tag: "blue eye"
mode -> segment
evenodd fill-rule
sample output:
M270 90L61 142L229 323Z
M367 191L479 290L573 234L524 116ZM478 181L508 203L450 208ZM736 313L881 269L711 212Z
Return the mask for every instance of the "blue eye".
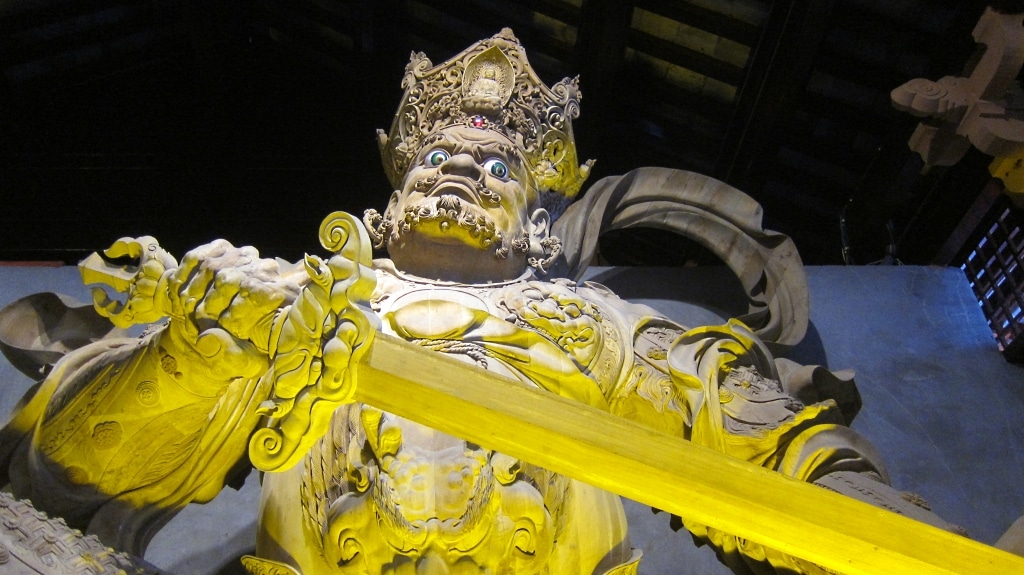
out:
M508 166L501 160L492 158L487 160L484 164L484 167L488 174L499 179L504 180L508 179L510 172Z
M428 154L426 164L431 167L435 167L440 165L446 161L450 158L449 154L443 150L433 150Z

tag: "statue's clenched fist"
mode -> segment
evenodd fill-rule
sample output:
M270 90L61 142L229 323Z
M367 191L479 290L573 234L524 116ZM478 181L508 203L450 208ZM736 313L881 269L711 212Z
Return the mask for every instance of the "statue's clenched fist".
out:
M248 246L237 248L225 240L216 240L186 253L179 267L168 278L168 289L171 317L181 321L183 331L198 341L210 329L219 329L240 340L247 340L264 352L269 348L269 338L273 320L278 310L292 303L301 289L299 281L305 277L305 273L291 275L283 274L278 261L259 257L257 250Z
M94 301L97 311L120 327L151 323L170 316L169 335L176 347L186 346L200 355L209 373L217 378L258 377L267 367L273 322L279 310L288 306L294 301L308 277L301 268L295 274L283 269L277 260L261 258L253 247L236 247L224 240L218 240L189 251L179 264L150 236L138 238L121 238L101 255L95 254L81 263L80 268L87 283L99 283L125 294L124 302L110 300L102 289L94 289Z
M192 250L185 255L180 266L169 273L166 284L171 337L194 348L203 358L212 375L223 377L259 377L268 365L269 340L274 320L279 310L291 304L300 290L298 282L283 273L277 260L261 258L253 247L236 247L224 240L217 240Z
M324 432L335 407L353 400L356 383L351 365L366 353L378 322L368 306L376 282L369 237L359 221L349 214L336 212L325 218L320 231L321 244L334 255L326 259L308 255L300 266L282 265L276 260L261 258L253 247L236 247L225 240L217 240L189 251L179 264L151 238L123 238L102 255L93 254L79 266L87 284L102 284L126 295L123 302L112 301L100 290L94 298L97 310L122 327L170 318L166 327L160 330L151 347L163 370L182 383L195 388L257 377L268 396L255 411L267 419L267 426L254 433L250 445L250 460L264 472L291 467Z

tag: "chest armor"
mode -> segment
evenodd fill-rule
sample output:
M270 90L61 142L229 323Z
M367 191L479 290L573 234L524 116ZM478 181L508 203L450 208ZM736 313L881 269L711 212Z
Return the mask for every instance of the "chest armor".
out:
M330 432L311 450L301 475L304 528L310 538L323 540L322 554L332 572L431 573L605 573L619 565L632 562L624 516L617 497L524 462L365 405L344 406L335 413ZM613 384L623 363L617 333L598 308L577 296L571 283L522 282L492 287L421 285L382 277L373 309L381 316L384 331L425 347L476 364L480 367L606 408L603 391Z

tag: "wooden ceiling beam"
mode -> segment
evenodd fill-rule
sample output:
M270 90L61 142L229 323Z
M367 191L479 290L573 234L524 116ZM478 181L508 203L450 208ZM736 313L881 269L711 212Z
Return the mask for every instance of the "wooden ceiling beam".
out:
M788 147L800 150L808 155L851 171L858 171L873 158L878 148L883 142L882 137L859 131L854 127L835 124L824 132L815 123L819 118L800 114L795 116L788 129L779 134L778 143L780 147Z
M355 39L345 22L336 20L329 22L316 14L297 10L295 6L280 5L274 8L274 16L278 16L271 23L271 28L288 39L296 47L302 46L302 51L312 50L327 58L330 62L328 67L333 70L345 70L345 60L351 60L355 45ZM313 60L320 60L318 56Z
M633 7L642 9L676 21L737 42L749 46L755 46L760 35L760 27L755 25L700 6L677 0L636 0Z
M771 180L783 183L789 188L799 193L800 198L808 204L815 203L824 211L831 211L838 214L846 200L853 194L860 182L855 177L845 177L839 171L819 170L809 165L801 165L788 161L777 161L772 166L770 174ZM834 206L826 210L825 206Z
M710 99L698 93L683 89L660 78L645 76L641 85L617 91L615 97L623 105L635 105L639 102L647 105L653 103L662 103L690 110L695 113L723 124L727 123L732 113L732 106L719 100ZM639 70L634 74L642 74Z
M576 132L581 146L585 146L585 158L598 158L597 169L600 173L612 166L623 144L618 134L606 128L619 119L627 109L631 118L636 116L636 103L630 104L623 111L620 99L621 94L633 92L633 83L624 79L628 72L625 65L626 40L632 13L632 3L619 0L584 0L578 33L576 51L571 66L579 73L582 95L580 119L576 123Z
M743 78L743 68L718 59L706 54L635 29L630 29L628 37L628 46L644 53L733 86L739 86Z
M806 86L815 55L827 28L827 24L832 14L833 0L781 0L773 4L758 41L748 62L736 101L736 108L725 138L726 144L712 175L743 190L751 184L750 171L756 159L772 154L773 141L781 124L785 122L800 91Z
M803 188L794 187L801 184L800 173L791 170L788 175L793 177L782 177L773 179L772 185L766 187L760 192L758 200L764 207L766 214L785 214L785 220L791 222L817 222L814 227L800 226L798 232L808 235L816 235L821 233L820 228L829 226L834 223L838 225L841 207L836 207L835 203L829 199L825 200L805 193ZM803 245L797 244L802 255L804 249Z
M9 68L21 63L59 59L62 54L66 55L82 49L95 50L98 46L111 45L146 32L176 33L174 29L178 20L176 10L167 7L153 6L133 6L125 5L112 7L99 12L102 16L83 14L70 15L58 21L27 28L11 29L5 33L0 33L0 52L3 68Z
M418 31L438 34L453 33L460 37L473 38L470 42L480 40L474 30L465 28L454 29L443 25L448 21L460 21L479 29L489 30L491 35L495 34L505 27L512 28L516 36L529 52L541 51L560 60L569 60L575 49L575 44L544 33L538 29L536 24L526 17L532 16L535 11L519 9L499 13L471 0L447 0L443 9L430 8L436 10L441 16L440 21L423 23L436 29ZM409 10L404 10L404 17L416 21ZM464 48L465 40L458 44ZM576 26L575 22L567 22L572 26Z
M706 169L713 164L717 146L702 146L700 139L688 137L684 139L661 138L640 130L618 130L617 135L618 153L604 154L588 154L588 157L595 157L600 171L597 178L609 175L620 175L637 168L639 162L645 165L670 166L676 169L688 170L706 174ZM643 150L638 155L636 150Z
M668 104L661 104L650 108L650 112L654 122L664 129L667 139L671 141L685 141L698 142L701 150L718 150L723 143L723 135L719 123L700 116L687 108Z
M89 17L113 8L129 4L124 0L46 0L37 2L0 2L0 36L5 37L15 32L53 26L57 22L68 21L78 17ZM153 7L166 7L175 3L173 0L158 0L149 4Z
M310 1L306 2L286 1L279 1L273 2L267 2L268 10L272 17L278 15L292 18L296 17L315 22L319 25L331 28L338 32L350 35L358 23L351 13L329 3Z
M819 58L816 63L815 68L820 71L862 89L876 92L878 100L887 104L891 108L890 97L890 92L895 88L913 79L891 65L871 63L850 55L830 53Z
M536 12L556 20L575 27L579 26L582 13L580 7L574 5L570 3L559 0L522 0L519 4Z

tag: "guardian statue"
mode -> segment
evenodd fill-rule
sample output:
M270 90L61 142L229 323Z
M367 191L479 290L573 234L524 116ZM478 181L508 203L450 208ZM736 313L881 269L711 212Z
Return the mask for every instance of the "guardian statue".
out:
M221 240L194 249L179 262L150 238L126 238L82 264L85 280L124 294L111 300L98 290L94 308L119 326L153 324L140 338L103 338L67 353L29 394L2 432L2 483L10 482L14 494L125 551L141 554L152 535L187 503L208 501L250 464L264 472L256 554L243 560L253 574L634 574L641 554L631 544L622 505L616 495L352 400L352 372L378 332L782 473L941 525L941 520L888 487L885 469L870 445L847 427L860 404L848 375L774 359L772 353L800 340L807 323L806 286L799 258L787 237L761 229L759 205L738 191L711 178L675 170L647 168L599 182L574 204L592 162L579 163L572 127L581 100L577 82L568 78L550 87L540 81L511 30L504 30L438 65L414 53L402 79L403 96L389 132L379 132L381 156L394 191L382 214L370 209L361 220L337 212L326 219L319 236L332 255L289 265ZM647 307L626 303L601 285L577 281L593 254L600 231L636 225L661 227L699 240L732 268L748 293L751 313L720 326L682 326ZM825 572L815 565L681 518L696 540L712 545L735 573ZM372 247L386 249L390 259L372 259Z

